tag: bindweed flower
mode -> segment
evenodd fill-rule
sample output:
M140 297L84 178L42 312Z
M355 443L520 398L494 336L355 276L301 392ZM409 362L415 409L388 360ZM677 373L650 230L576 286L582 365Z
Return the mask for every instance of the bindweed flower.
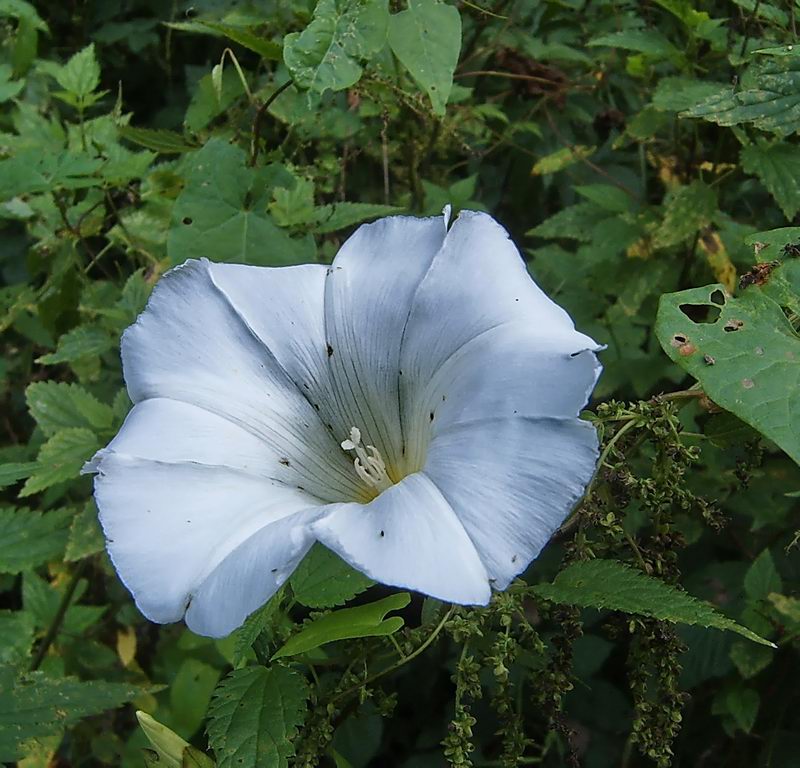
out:
M485 213L463 212L448 230L446 218L390 217L359 228L344 244L330 267L315 264L277 269L189 260L160 279L144 312L122 337L124 376L134 406L116 438L86 466L96 472L95 495L112 562L144 615L157 623L184 620L195 633L225 636L275 592L317 540L374 580L461 604L485 604L528 566L581 496L595 468L598 444L593 426L577 418L599 375L595 341L576 331L570 317L537 287L504 229Z

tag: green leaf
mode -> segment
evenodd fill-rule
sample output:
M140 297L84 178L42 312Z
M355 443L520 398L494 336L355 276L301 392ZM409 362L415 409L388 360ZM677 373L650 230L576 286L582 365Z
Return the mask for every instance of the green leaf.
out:
M726 83L682 77L666 77L660 79L653 94L652 105L657 109L662 111L681 112L730 88Z
M69 531L64 559L68 562L74 562L102 551L105 546L105 539L99 523L97 510L93 501L89 500L78 513L73 516Z
M156 762L159 768L214 768L214 763L208 756L191 746L180 736L145 712L137 711L136 716L142 730L157 754L158 758Z
M215 691L208 713L209 720L207 728L210 745L214 750L219 768L239 768L243 765L261 768L288 768L288 758L295 754L292 742L305 718L309 690L305 679L297 672L280 666L270 668L252 667L234 671L223 680Z
M68 362L73 362L82 358L101 355L114 347L114 342L108 332L100 328L87 325L82 325L74 328L61 336L58 341L56 351L42 356L37 359L39 364L53 365Z
M656 60L667 59L679 64L686 59L684 54L662 33L656 29L629 29L602 35L594 38L586 44L590 47L596 47L601 46L633 51L642 53Z
M800 341L780 307L757 286L752 286L735 298L728 296L722 284L662 295L657 315L656 332L662 347L672 359L699 381L709 398L775 442L796 461L800 463L800 433L797 428L800 418L800 392L795 385L800 371ZM710 320L719 313L714 322L696 322L681 307L710 312Z
M739 728L746 733L750 733L755 723L760 705L760 698L758 692L752 689L743 687L737 687L728 693L725 700L727 706L727 710Z
M0 572L17 573L32 568L59 558L63 555L66 544L68 531L73 513L68 509L55 510L43 513L23 508L18 509L7 507L0 509Z
M118 126L119 136L135 144L160 153L171 154L184 153L198 150L198 145L187 142L182 135L176 132L163 129L156 130L129 126Z
M273 192L273 200L269 205L269 210L276 223L280 226L287 227L307 224L315 220L314 199L314 184L310 179L298 178L290 188L278 187Z
M293 240L277 226L267 212L267 206L271 198L272 171L268 168L253 169L246 166L245 152L221 139L211 139L202 149L190 156L186 185L175 203L167 244L167 251L172 264L179 264L189 258L207 257L214 260L276 266L301 263L310 259L309 246L301 241Z
M784 136L795 132L800 118L800 57L770 57L753 65L742 79L742 90L730 89L709 97L682 113L682 117L698 117L723 126L733 126L750 122L757 128Z
M243 662L259 635L272 624L273 619L281 604L281 590L264 605L249 615L241 626L234 632L234 646L232 658L233 667L237 667Z
M777 202L787 219L793 219L800 209L800 146L781 142L769 144L763 141L743 147L739 158L743 169L747 173L757 176Z
M744 577L744 587L747 597L753 600L764 600L772 593L780 593L783 587L781 578L777 571L771 554L768 548L765 548L749 567Z
M631 210L634 206L634 199L626 192L618 187L608 184L575 185L574 189L577 193L604 209L616 213L625 213Z
M338 610L311 621L292 637L273 655L272 660L276 659L301 654L335 641L355 638L392 635L404 625L402 617L384 618L388 612L402 609L410 603L409 593L398 593L381 600L366 605Z
M24 611L0 610L0 665L7 664L17 664L28 658L34 638L35 623L30 614Z
M118 707L142 693L141 689L129 685L99 681L82 682L71 678L52 679L39 672L30 673L17 678L10 667L0 667L0 761L11 762L21 756L20 745L28 739L45 737L87 716L98 714Z
M408 0L406 10L391 16L389 20L388 39L393 52L419 85L429 95L435 115L443 116L453 83L453 74L458 61L461 45L461 19L458 10L452 6L432 0Z
M338 556L317 542L290 577L290 583L294 596L299 603L312 608L324 608L342 605L350 599L370 587L374 582L345 562Z
M742 677L746 679L752 678L768 666L774 658L774 654L770 649L763 646L742 641L734 644L731 649L730 654L731 659Z
M111 427L114 416L112 408L101 402L79 385L52 381L32 383L26 390L26 400L31 414L46 436L51 436L60 429L70 427L85 427L97 431L107 430Z
M90 44L71 57L64 66L55 72L55 77L58 83L69 93L76 97L79 101L83 101L98 88L100 80L100 68L95 53L94 44Z
M28 477L35 472L38 466L37 462L15 462L13 463L0 464L0 488L12 485L20 480Z
M386 40L388 16L388 0L319 0L316 6L313 19L304 31L287 34L284 39L283 57L295 83L301 89L320 94L328 90L338 91L354 85L362 75L361 62L382 48Z
M363 222L381 217L402 213L406 209L396 206L367 203L342 202L317 207L315 210L318 222L313 231L323 234L337 231Z
M756 261L767 262L785 258L788 250L800 244L800 227L783 227L775 229L753 233L745 238L745 244L754 248Z
M19 495L24 498L58 483L77 478L84 463L89 460L100 447L96 433L84 428L66 428L55 433L41 448L37 458L38 468L28 479Z
M717 197L714 189L701 181L697 180L688 185L678 187L669 191L664 201L664 217L653 237L653 245L657 248L664 248L674 246L694 237L698 230L708 225L717 210Z
M659 580L617 561L596 559L572 564L559 573L552 584L539 584L531 588L534 593L552 602L585 607L616 610L651 617L659 620L733 631L757 643L772 646L773 644L720 613L711 605Z

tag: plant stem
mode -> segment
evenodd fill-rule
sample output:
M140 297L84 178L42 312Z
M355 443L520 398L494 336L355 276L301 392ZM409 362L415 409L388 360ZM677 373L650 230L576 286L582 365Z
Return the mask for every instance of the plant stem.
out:
M293 82L290 78L275 90L267 100L261 104L256 112L253 123L252 130L251 144L250 167L255 166L259 150L259 140L262 123L267 110L277 97L291 86Z

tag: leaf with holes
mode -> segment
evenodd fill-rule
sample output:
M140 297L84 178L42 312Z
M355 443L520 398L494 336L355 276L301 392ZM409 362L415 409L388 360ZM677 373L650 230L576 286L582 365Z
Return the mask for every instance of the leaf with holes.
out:
M535 585L532 589L534 593L552 602L578 606L622 611L626 613L648 616L659 620L733 631L757 643L774 647L773 644L719 612L711 605L657 579L618 561L595 559L571 564L557 575L553 583Z
M453 6L431 0L408 0L408 10L392 15L389 21L388 39L393 52L423 90L428 94L435 114L443 117L453 83L453 74L458 61L461 45L461 19L458 10Z
M387 31L388 7L386 0L319 0L315 8L313 21L301 32L293 32L285 36L283 53L284 61L297 87L321 95L327 90L339 91L353 85L361 78L362 70L360 62L377 52L385 43Z
M250 667L234 671L221 682L215 691L209 710L208 737L215 754L219 768L237 768L242 765L263 768L287 768L288 758L294 755L292 741L305 718L309 690L305 679L297 672L280 666L270 668Z
M691 374L715 403L734 414L776 443L796 461L800 463L800 390L796 386L800 370L800 340L778 304L767 296L758 285L751 285L738 297L734 298L727 294L721 284L661 296L655 329L660 343L671 359Z
M410 596L406 591L366 605L338 610L316 619L306 625L286 642L272 657L274 659L297 655L320 647L325 644L340 640L364 637L388 636L399 630L405 624L402 617L385 618L387 613L406 607L410 601Z

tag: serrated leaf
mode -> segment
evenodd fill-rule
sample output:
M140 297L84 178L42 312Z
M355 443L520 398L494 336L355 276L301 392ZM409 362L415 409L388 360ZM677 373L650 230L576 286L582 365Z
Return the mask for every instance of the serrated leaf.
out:
M652 98L652 105L657 109L662 111L681 112L691 108L701 102L725 91L730 87L725 83L682 77L664 77L659 80Z
M44 737L87 716L98 714L117 707L141 694L141 689L129 685L99 681L82 682L71 678L54 679L46 677L43 673L36 672L16 677L11 667L0 667L0 761L11 762L21 756L21 744L28 739Z
M257 53L264 59L276 61L280 61L282 52L281 45L256 34L249 29L213 21L199 20L198 24L220 34Z
M592 240L594 229L600 221L606 220L610 216L608 211L590 202L581 202L563 209L559 211L534 228L530 230L525 234L548 239L569 239L587 242Z
M781 593L783 586L782 581L775 566L772 556L768 548L765 548L753 562L748 569L744 578L744 587L747 597L753 600L759 600L766 599L770 593Z
M682 113L682 117L696 117L725 126L733 126L750 122L757 128L784 136L794 132L800 119L800 57L770 57L754 64L743 77L741 90L730 89L709 97Z
M305 680L299 673L284 667L276 666L271 668L253 667L233 671L216 688L208 713L209 720L207 728L210 745L214 751L219 768L238 768L243 765L255 768L288 768L288 758L294 755L292 741L305 718L309 689Z
M656 332L662 347L671 359L697 379L711 400L732 413L776 443L796 461L800 463L800 434L797 429L800 418L800 392L795 385L800 371L800 340L778 304L766 296L758 286L752 286L735 298L728 296L722 284L662 295L657 315ZM689 307L719 314L715 322L697 322L680 308Z
M350 599L370 587L374 582L366 576L352 568L337 555L317 542L295 570L290 579L290 585L296 600L307 607L316 608L324 608L342 605Z
M633 51L644 54L656 60L667 59L680 64L685 59L685 55L662 33L656 29L629 29L597 36L586 43L590 47L596 47L600 46Z
M46 436L51 436L60 429L71 427L83 427L98 431L110 429L114 416L111 407L101 402L81 386L62 382L46 381L32 383L26 390L26 399L30 413Z
M793 219L800 209L800 146L781 142L769 144L764 142L744 146L739 157L744 171L758 177L780 207L787 219Z
M75 361L85 357L102 355L114 347L114 342L109 333L100 328L86 325L80 325L59 337L56 351L39 357L36 361L41 364L52 365Z
M294 82L299 88L321 95L327 90L338 91L352 86L360 79L362 72L361 62L379 50L385 43L387 31L388 13L387 0L319 0L314 11L314 18L304 31L287 34L284 39L283 59L292 76Z
M100 81L100 68L95 53L94 44L90 44L75 54L58 70L54 74L59 85L79 100L83 100L95 91Z
M72 511L67 509L55 510L44 513L23 508L0 508L0 572L17 573L40 565L61 557L66 546L68 531L72 518Z
M105 539L99 523L97 510L93 500L89 500L78 513L73 516L69 531L64 558L67 562L73 562L97 553L103 550L105 546Z
M249 615L241 626L234 632L234 647L232 661L234 667L238 667L244 659L261 632L269 627L275 614L280 606L282 592L279 591L264 605Z
M67 428L56 432L41 448L37 457L38 468L28 479L19 495L26 497L64 481L77 478L83 465L100 447L96 433L84 428Z
M173 154L190 152L200 149L198 145L189 143L182 135L176 132L163 129L156 130L129 126L118 126L119 136L135 144L160 153Z
M402 213L405 209L401 207L381 204L344 202L315 207L315 214L318 222L313 231L323 234L337 231L363 222L381 217Z
M334 641L364 637L385 636L393 634L405 624L402 617L384 618L388 612L402 609L410 603L409 593L397 593L381 600L368 604L352 608L346 608L327 614L308 623L296 634L291 637L273 656L272 660L304 653Z
M453 6L433 0L408 0L407 9L390 17L388 31L389 43L395 55L429 97L435 114L443 117L453 82L453 74L458 61L461 45L461 19L458 10Z
M12 463L0 464L0 488L8 486L28 477L35 472L38 466L37 462L14 462Z
M174 206L167 244L167 250L171 264L179 264L189 258L206 257L213 260L276 266L301 263L309 259L309 243L299 240L294 240L278 227L267 212L267 206L271 198L271 171L267 168L252 169L247 166L244 151L222 139L211 139L202 149L190 156L185 186Z
M745 679L752 678L768 666L772 662L774 655L770 649L763 646L745 642L737 642L732 647L730 653L730 657L740 674Z
M717 209L717 198L715 190L704 182L697 180L688 185L676 187L667 194L664 201L664 218L653 236L653 247L664 248L676 245L694 237L698 230L709 224Z
M760 698L758 692L750 688L738 687L728 693L725 700L727 706L727 710L734 720L737 726L746 733L750 733L755 723L760 705Z
M659 620L714 628L735 632L757 643L772 646L773 644L719 612L711 605L659 580L617 561L596 559L572 564L559 573L552 584L539 584L531 588L534 593L553 602L589 608L608 609L655 618Z

